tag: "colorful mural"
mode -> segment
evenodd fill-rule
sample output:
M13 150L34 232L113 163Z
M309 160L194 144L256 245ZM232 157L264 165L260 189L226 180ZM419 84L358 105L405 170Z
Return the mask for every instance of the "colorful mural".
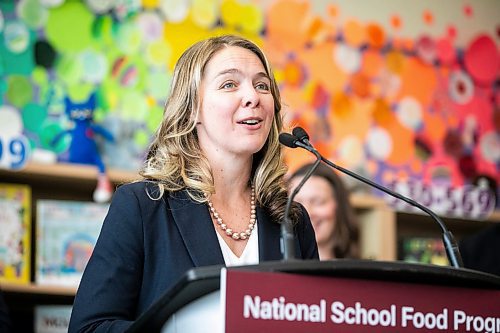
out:
M406 184L400 189L414 196L425 195L426 187L438 185L456 189L471 184L495 189L500 180L500 132L499 55L500 19L495 32L478 29L474 34L457 26L445 12L429 8L412 14L422 32L405 33L408 16L400 14L396 6L386 18L366 19L370 13L357 16L343 13L344 2L289 0L262 1L224 0L22 0L0 2L0 99L0 130L14 132L5 122L18 122L32 149L45 149L57 153L61 161L67 159L69 140L61 141L55 147L51 142L55 135L71 126L64 114L64 98L80 102L95 92L99 103L93 119L112 131L117 143L102 143L105 163L111 167L136 169L140 164L151 135L159 123L173 65L183 50L194 42L209 35L228 33L242 34L261 44L271 59L281 88L286 118L291 125L300 125L310 133L312 141L325 157L383 184L395 187ZM473 15L481 3L456 2L456 13L463 21L481 20ZM306 152L287 151L286 157L291 169L310 159ZM485 211L495 205L495 200L474 192L474 204L485 202ZM439 35L427 33L426 28L439 24L446 27ZM453 194L463 201L464 193Z
M422 33L413 38L402 36L397 32L405 22L397 13L389 17L388 28L372 21L363 22L353 17L341 17L342 5L323 4L323 16L313 13L313 2L280 0L268 7L265 43L280 78L283 99L289 106L288 115L291 123L302 126L311 134L311 140L323 155L340 165L349 168L435 208L441 213L450 213L454 215L477 215L481 209L491 210L497 199L483 192L491 189L495 192L500 179L500 97L498 93L500 62L498 43L500 32L495 35L479 32L462 47L455 44L461 29L450 22L446 31L437 37ZM288 163L292 169L313 157L307 154L295 152L288 154ZM422 28L446 17L435 17L431 10L420 12ZM458 9L465 18L473 19L474 6L466 5ZM446 207L441 201L452 202Z
M65 112L65 99L78 103L85 101L94 93L98 102L92 119L108 129L115 139L115 143L101 142L104 162L110 167L136 170L142 161L143 155L153 133L161 120L162 108L169 90L169 83L173 65L183 50L196 41L214 34L239 33L260 43L264 20L263 12L254 5L241 4L234 1L136 1L131 0L115 1L14 0L0 2L0 65L1 87L0 127L6 148L23 132L33 152L43 150L57 153L59 161L68 161L71 138L67 137L54 143L54 138L72 126ZM4 160L11 154L9 161L22 158L17 152L5 149ZM14 162L5 164L14 167Z
M463 49L454 48L453 41L456 30L452 29L439 38L423 35L414 40L396 36L398 26L403 24L397 16L391 17L392 31L386 31L378 24L350 19L336 26L341 8L329 6L330 18L324 19L312 15L308 2L282 0L269 7L266 43L280 72L284 99L290 101L292 118L312 133L312 139L319 147L322 153L349 167L361 170L383 182L413 178L431 182L439 168L441 177L445 172L452 185L460 185L480 174L487 174L499 181L499 151L500 147L499 128L494 119L498 117L500 101L497 93L498 75L500 60L496 41L500 36L478 35ZM297 24L286 26L281 18L286 17ZM431 17L431 13L422 13L422 24ZM466 7L464 15L472 8Z

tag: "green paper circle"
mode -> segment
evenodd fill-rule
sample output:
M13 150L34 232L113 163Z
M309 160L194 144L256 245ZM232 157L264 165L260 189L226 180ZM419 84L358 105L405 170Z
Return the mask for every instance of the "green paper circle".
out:
M43 85L47 84L48 80L48 76L47 71L44 67L38 66L32 71L32 78L33 82L39 85Z
M31 28L37 30L35 29L41 28L45 25L48 17L48 12L46 8L40 4L38 0L24 0L17 5L16 11L19 17L23 19L27 26Z
M16 75L12 75L7 78L7 86L6 97L9 102L14 106L19 109L23 107L33 99L33 89L31 84L28 78L23 76Z
M64 135L64 137L59 140L56 145L52 145L51 142L55 137L55 136L64 131L60 124L53 122L45 122L40 129L39 134L42 147L53 151L57 153L60 153L68 149L71 139L69 134Z
M7 82L4 80L0 80L0 95L3 95L8 89Z
M52 8L49 12L49 16L45 32L48 39L53 47L60 52L77 51L87 48L92 42L92 24L95 17L82 2L77 2L69 1L58 7Z
M47 116L47 110L43 107L39 105L33 103L29 103L23 108L22 113L22 119L24 126L24 128L30 131L34 132L38 132Z

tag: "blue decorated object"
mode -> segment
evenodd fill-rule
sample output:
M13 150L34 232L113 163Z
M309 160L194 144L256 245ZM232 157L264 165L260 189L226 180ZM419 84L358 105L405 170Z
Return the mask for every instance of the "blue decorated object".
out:
M51 144L55 145L66 135L71 135L71 141L69 149L69 162L74 163L95 165L99 172L97 189L94 193L94 200L98 202L108 201L111 196L111 186L105 172L105 166L101 158L96 141L96 136L99 135L111 142L114 142L114 137L110 132L101 126L93 122L94 111L96 107L96 96L93 92L86 101L77 104L65 96L65 110L67 117L75 124L72 128L59 133L52 139Z
M61 132L54 137L51 144L55 145L67 134L71 134L71 143L69 149L69 161L73 163L88 164L97 165L100 174L105 172L105 167L100 156L95 139L96 135L100 135L110 142L115 142L112 134L104 128L93 122L93 117L96 104L96 98L95 94L91 94L87 101L80 103L75 103L65 96L65 112L69 119L74 122L74 128Z

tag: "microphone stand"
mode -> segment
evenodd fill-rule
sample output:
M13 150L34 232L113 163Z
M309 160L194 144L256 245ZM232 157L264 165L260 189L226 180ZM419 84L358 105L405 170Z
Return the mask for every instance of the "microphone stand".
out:
M339 166L321 156L321 160L331 167L332 167L356 179L366 183L374 187L411 205L420 209L426 213L438 223L443 233L442 237L445 247L448 259L452 266L458 268L463 267L463 264L458 245L455 240L451 232L446 227L444 223L433 211L413 200L376 183L364 177Z
M294 246L294 239L293 224L289 216L293 199L303 186L305 182L309 179L315 170L321 162L321 156L317 151L302 143L295 137L287 133L282 133L280 136L280 142L286 146L292 148L300 147L309 151L316 156L316 160L311 168L307 172L299 183L288 197L285 209L283 222L281 225L281 249L284 262L285 261L295 260Z
M449 262L453 267L458 268L463 267L463 262L460 254L458 245L453 236L444 223L435 213L426 207L415 201L396 192L391 190L368 179L351 171L339 166L325 158L309 143L308 136L302 128L297 128L299 130L295 132L303 134L300 138L296 138L302 145L295 143L295 147L300 147L309 151L317 156L319 155L322 161L331 167L340 171L360 181L370 185L384 192L385 193L404 201L409 204L420 209L426 213L438 223L443 233L442 237L444 245Z

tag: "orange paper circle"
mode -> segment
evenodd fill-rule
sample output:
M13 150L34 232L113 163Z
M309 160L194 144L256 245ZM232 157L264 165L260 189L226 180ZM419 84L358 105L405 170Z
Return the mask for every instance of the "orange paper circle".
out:
M361 23L355 20L349 20L345 23L344 30L344 36L346 43L352 46L359 46L366 42L366 30Z
M378 48L382 47L385 41L385 33L382 27L379 25L375 23L370 23L366 28L367 37L368 39L368 43L371 47Z

